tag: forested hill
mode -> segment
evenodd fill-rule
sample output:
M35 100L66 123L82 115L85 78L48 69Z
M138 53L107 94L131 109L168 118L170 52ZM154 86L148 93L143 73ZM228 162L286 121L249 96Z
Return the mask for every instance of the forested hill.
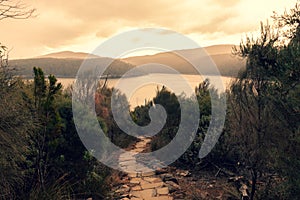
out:
M40 58L22 59L16 60L12 60L9 62L11 67L16 68L17 74L30 79L33 75L32 69L35 65L35 67L40 67L47 75L52 74L60 78L64 77L73 78L76 76L77 72L84 60L83 58L59 58L44 57ZM135 67L134 65L116 59L114 60L110 58L104 58L101 57L97 58L89 58L89 64L85 66L88 67L92 65L96 65L102 67L106 67L106 63L112 62L103 75L107 75L112 78L116 77L120 77L129 70ZM145 75L145 72L137 70L135 76Z
M159 53L154 55L138 56L126 58L123 60L134 65L140 65L148 63L159 63L168 66L170 66L179 72L183 74L198 74L192 65L184 59L175 53L184 53L184 55L190 55L190 58L195 59L199 59L197 53L197 49L189 49L185 50L181 50L168 52ZM232 47L235 45L215 45L213 46L205 47L206 53L207 51L207 56L200 58L203 63L207 62L207 58L208 56L214 61L220 72L221 76L227 76L236 77L239 71L245 68L245 61L240 59L236 56L232 55ZM147 72L152 73L158 69L148 67ZM216 75L212 71L210 75ZM160 73L164 73L164 70L161 70Z
M106 70L105 75L109 75L111 77L119 77L129 70L139 65L151 63L159 63L171 67L179 72L183 74L198 74L198 73L191 64L176 54L182 52L190 54L192 58L199 59L195 49L188 49L186 50L180 50L161 53L153 55L138 56L121 59L117 59L108 58L86 53L66 51L48 54L36 58L13 60L10 61L10 65L16 68L19 75L26 77L32 77L32 67L39 67L47 74L53 74L58 77L66 77L71 78L75 77L79 68L84 60L88 58L90 64L106 67L103 63L107 63L107 60L111 59L113 62L110 67ZM233 45L213 45L215 46L204 47L207 53L206 57L201 58L200 62L206 62L208 56L214 61L220 72L224 76L236 77L239 71L245 67L245 62L231 53ZM150 73L170 73L156 67L155 65L150 65L144 70L146 71L137 70L133 76L138 76ZM208 75L216 75L213 71Z
M82 52L65 51L60 51L62 52L57 52L51 53L37 57L40 58L51 58L68 59L78 59L95 58L100 58L102 57L92 54L90 54Z

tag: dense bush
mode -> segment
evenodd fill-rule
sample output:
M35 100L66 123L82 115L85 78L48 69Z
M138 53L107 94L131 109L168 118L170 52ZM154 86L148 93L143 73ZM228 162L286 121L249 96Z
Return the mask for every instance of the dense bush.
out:
M106 177L110 174L110 170L98 161L86 150L77 134L73 119L72 110L71 93L67 91L62 91L61 87L54 76L50 76L46 79L42 70L38 68L34 68L34 82L24 82L14 77L6 62L2 61L0 76L1 91L0 134L1 141L0 146L1 159L0 160L0 176L1 180L0 189L0 199L59 199L82 198L93 197L93 199L103 199L108 188L105 183ZM99 123L106 128L106 133L115 136L114 141L121 146L125 147L131 142L126 135L116 128L115 124L111 123L111 118L104 116L103 112L111 113L110 109L107 104L96 107L103 113L98 113L99 119ZM104 99L110 99L111 89L104 88L102 93L96 93ZM96 102L98 106L101 102Z

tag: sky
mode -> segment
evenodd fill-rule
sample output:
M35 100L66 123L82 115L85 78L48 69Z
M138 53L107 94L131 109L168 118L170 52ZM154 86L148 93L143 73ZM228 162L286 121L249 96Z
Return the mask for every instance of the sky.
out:
M241 40L246 34L250 34L257 31L260 25L260 21L266 22L273 15L273 11L283 13L285 9L290 9L296 4L297 0L184 0L152 0L150 1L142 0L52 0L23 0L22 2L31 8L36 8L36 16L25 20L21 20L5 19L0 21L0 43L8 47L9 51L9 57L12 59L33 57L49 53L68 50L78 52L91 52L100 44L115 35L123 32L138 28L163 28L172 30L184 35L195 41L202 47L219 44L239 44Z

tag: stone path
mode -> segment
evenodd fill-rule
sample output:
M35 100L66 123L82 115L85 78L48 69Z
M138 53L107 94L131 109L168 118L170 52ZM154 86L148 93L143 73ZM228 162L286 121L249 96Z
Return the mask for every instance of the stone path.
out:
M128 173L129 183L121 186L116 192L121 200L173 200L173 197L171 197L169 191L169 187L165 184L161 178L155 175L155 172L150 169L146 166L142 164L137 162L135 155L145 150L146 146L152 139L141 137L141 141L137 142L135 146L131 151L124 153L119 156L119 165L122 170Z

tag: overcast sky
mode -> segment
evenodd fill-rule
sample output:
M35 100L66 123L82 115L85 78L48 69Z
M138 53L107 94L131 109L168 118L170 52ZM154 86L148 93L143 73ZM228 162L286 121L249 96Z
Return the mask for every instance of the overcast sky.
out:
M274 10L281 14L286 9L292 8L295 4L297 0L185 0L82 0L22 0L28 5L37 9L37 16L33 18L25 20L15 20L7 19L0 21L1 30L0 35L0 40L1 44L8 46L10 50L10 58L17 58L33 57L47 53L65 50L90 52L104 40L118 33L135 28L155 27L161 27L173 30L183 34L193 39L201 46L205 46L217 44L238 44L245 34L251 32L258 30L260 21L266 21L272 14Z

